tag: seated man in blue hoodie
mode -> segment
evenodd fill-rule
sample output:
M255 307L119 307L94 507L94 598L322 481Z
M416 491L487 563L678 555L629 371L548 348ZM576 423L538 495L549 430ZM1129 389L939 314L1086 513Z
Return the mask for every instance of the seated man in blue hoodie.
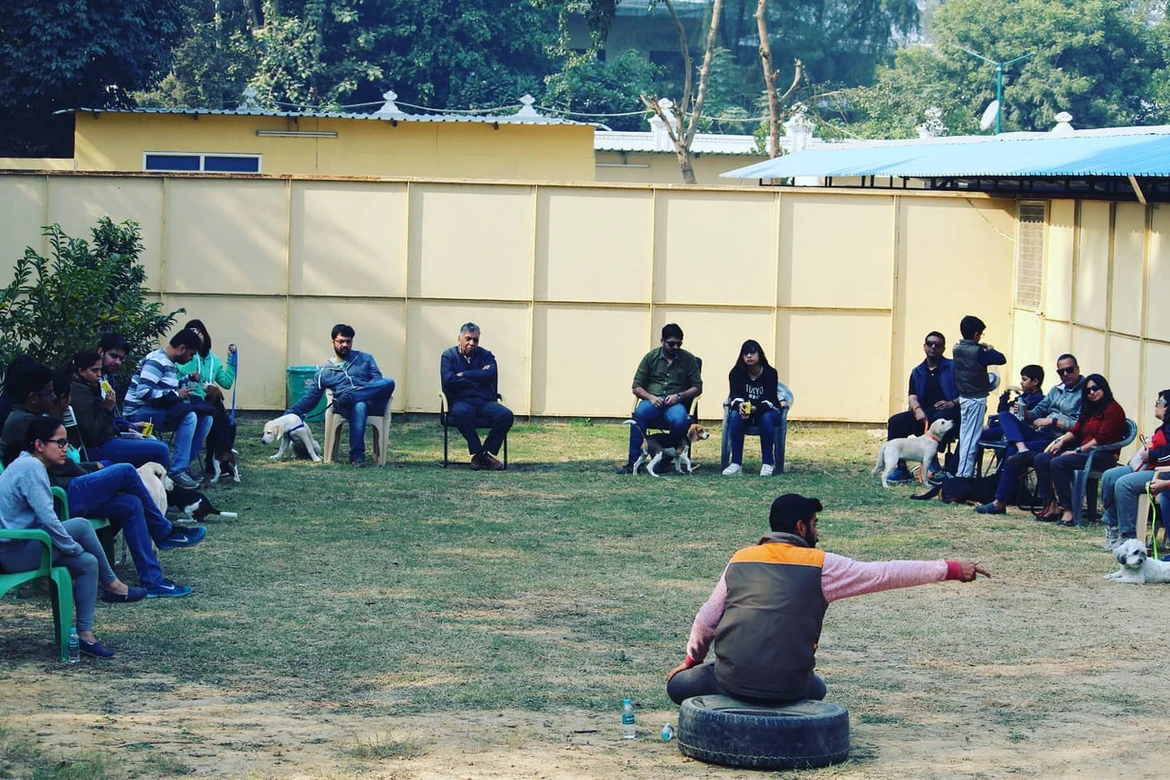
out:
M940 443L940 449L958 434L960 418L959 395L952 361L943 356L946 346L945 336L937 331L929 332L924 341L925 360L911 371L908 387L908 410L891 416L887 424L887 440L923 434L927 427L938 419L943 418L953 420L957 424ZM914 477L902 462L889 477L889 481L908 481Z
M352 349L355 329L345 324L337 324L332 328L331 337L335 355L324 363L317 373L312 388L286 412L303 416L313 410L325 390L332 390L334 411L349 420L350 464L360 467L365 465L365 429L371 411L376 416L382 414L395 389L394 379L383 377L374 358L370 354Z
M498 402L498 362L491 352L479 346L480 329L475 323L467 322L460 328L459 343L443 352L441 358L441 386L450 403L449 415L451 422L466 439L471 457L471 469L502 470L505 465L495 457L514 421L513 412ZM477 430L477 418L486 423L490 430L487 438L481 444Z

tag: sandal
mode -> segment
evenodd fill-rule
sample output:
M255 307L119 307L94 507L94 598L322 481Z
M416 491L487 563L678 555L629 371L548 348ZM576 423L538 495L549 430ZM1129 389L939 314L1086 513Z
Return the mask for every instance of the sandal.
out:
M1072 520L1067 520L1061 519L1056 522L1056 526L1061 527L1070 528L1075 527L1075 522Z
M1063 511L1054 500L1049 500L1040 512L1034 514L1034 518L1039 521L1048 522L1055 521L1061 518Z

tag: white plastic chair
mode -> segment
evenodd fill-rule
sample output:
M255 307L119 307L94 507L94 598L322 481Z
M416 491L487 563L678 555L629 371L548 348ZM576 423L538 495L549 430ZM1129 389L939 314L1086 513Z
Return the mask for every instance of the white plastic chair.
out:
M330 464L337 456L337 452L340 446L340 432L343 425L348 425L348 419L334 412L332 391L326 388L327 405L325 415L325 428L324 461ZM391 422L390 398L388 399L383 415L368 414L367 427L373 427L375 431L372 444L378 466L386 465L389 430Z

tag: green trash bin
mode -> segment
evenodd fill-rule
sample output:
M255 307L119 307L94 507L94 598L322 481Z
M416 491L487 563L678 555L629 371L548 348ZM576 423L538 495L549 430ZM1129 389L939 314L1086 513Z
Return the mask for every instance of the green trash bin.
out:
M288 366L287 374L288 405L290 407L306 395L315 385L315 379L320 366L314 365L302 365L298 366ZM305 415L304 419L311 422L323 422L326 405L326 398L323 393L320 399L311 412Z

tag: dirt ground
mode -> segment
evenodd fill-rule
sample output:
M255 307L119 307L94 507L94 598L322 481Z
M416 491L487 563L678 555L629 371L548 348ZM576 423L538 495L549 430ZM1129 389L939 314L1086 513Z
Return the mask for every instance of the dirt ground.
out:
M250 693L174 683L160 677L108 681L98 672L79 670L66 673L27 665L0 676L4 725L10 739L30 740L55 756L80 756L99 749L113 774L126 777L333 778L353 777L422 780L442 778L636 778L753 777L770 774L710 766L681 756L674 743L663 743L656 737L662 723L675 721L675 710L639 711L640 737L633 742L620 739L617 717L504 711L421 717L393 718L338 712L330 705L291 710L284 700L250 701ZM1073 710L1058 723L1031 729L1027 739L990 723L983 710L987 702L1021 682L1020 675L1082 676L1086 671L1071 663L1065 668L983 670L992 683L960 711L915 714L909 719L852 713L852 759L844 765L782 776L861 778L929 778L1046 777L1054 778L1165 777L1167 727L1164 707L1114 720ZM1131 681L1130 670L1115 670L1095 682L1109 687L1112 676ZM111 767L110 756L122 757Z

